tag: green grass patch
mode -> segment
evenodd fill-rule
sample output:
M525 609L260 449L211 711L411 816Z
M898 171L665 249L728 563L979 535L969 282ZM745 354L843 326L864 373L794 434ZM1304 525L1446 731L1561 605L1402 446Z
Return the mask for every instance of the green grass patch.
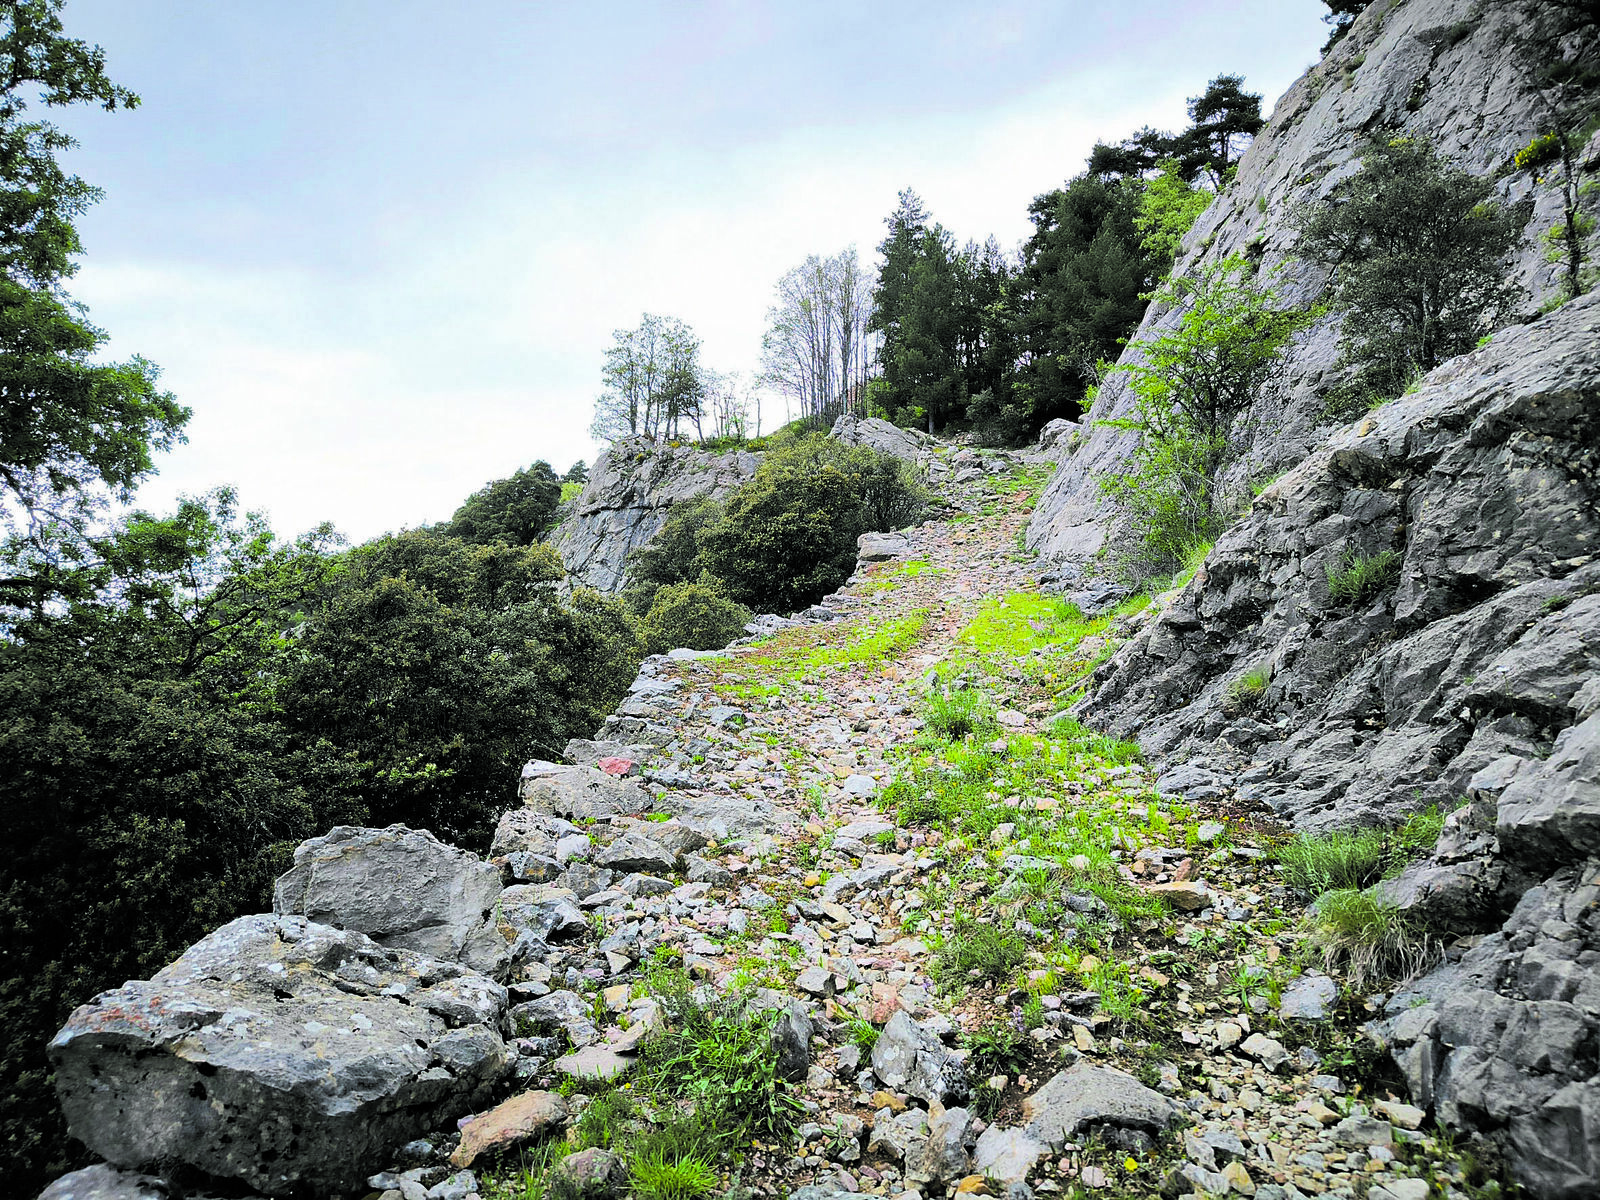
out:
M706 1159L694 1154L675 1154L657 1150L636 1155L630 1166L630 1181L635 1200L696 1200L717 1190L720 1181L716 1171Z
M738 672L758 671L766 682L758 686L775 690L777 684L794 683L832 669L851 666L871 666L902 655L920 640L931 613L926 609L918 609L880 625L806 626L779 632L763 646L738 658Z
M1332 830L1322 834L1302 833L1275 848L1274 855L1282 865L1288 884L1304 896L1313 897L1332 890L1363 888L1381 878L1388 863L1387 837L1383 830L1374 828Z
M993 706L982 692L973 688L937 689L927 697L923 704L923 715L926 727L937 736L949 741L960 740L976 733L981 733L995 727Z
M1341 555L1337 565L1329 564L1325 571L1330 598L1335 604L1346 607L1353 607L1375 598L1389 588L1398 578L1401 562L1400 556L1394 551L1383 551L1373 555L1362 555L1351 547Z
M957 636L957 644L967 647L981 655L1002 655L1018 658L1045 647L1068 647L1105 627L1105 619L1088 620L1072 602L1034 592L1013 592L1003 598L986 601L974 618Z
M932 976L941 987L952 988L983 982L1000 984L1009 980L1026 959L1026 944L1016 932L1002 929L991 923L961 920L937 949L931 966Z
M1344 968L1354 988L1361 989L1382 979L1415 972L1427 960L1429 942L1424 930L1393 906L1380 898L1370 889L1339 889L1320 896L1310 917L1313 944L1322 951L1327 966Z

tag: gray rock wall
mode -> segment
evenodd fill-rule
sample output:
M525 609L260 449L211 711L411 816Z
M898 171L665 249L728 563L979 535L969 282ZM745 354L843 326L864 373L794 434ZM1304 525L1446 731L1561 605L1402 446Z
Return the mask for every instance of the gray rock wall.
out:
M1525 171L1500 174L1518 150L1545 127L1529 78L1541 65L1516 49L1522 29L1521 4L1477 0L1376 0L1323 62L1302 76L1275 105L1270 122L1242 157L1236 181L1215 200L1186 237L1176 274L1241 253L1258 256L1263 273L1279 273L1278 285L1288 303L1307 306L1321 296L1327 279L1321 269L1295 258L1295 206L1321 198L1358 169L1357 154L1364 140L1378 134L1426 136L1444 153L1475 174L1497 177L1497 192L1508 201L1533 200L1526 235L1507 271L1529 290L1529 315L1556 291L1556 268L1547 263L1538 235L1553 224L1560 207L1557 192ZM1028 545L1051 559L1085 560L1116 537L1119 522L1102 497L1098 477L1123 466L1137 442L1137 434L1096 425L1096 421L1133 416L1134 404L1124 376L1115 376L1101 389L1082 436L1058 443L1056 470L1028 528ZM1257 447L1228 477L1234 488L1282 469L1304 458L1331 430L1319 416L1328 387L1337 381L1337 322L1330 316L1302 335L1288 356L1280 396L1267 399L1257 414ZM1134 341L1175 326L1182 312L1151 305ZM1574 57L1600 53L1600 46L1572 47Z
M721 500L754 474L759 457L747 451L709 452L689 447L672 447L641 438L621 440L598 458L582 491L549 539L573 580L603 592L618 592L625 584L626 555L649 542L664 525L674 505L705 496Z
M1440 367L1419 388L1339 433L1255 500L1249 513L1222 537L1194 579L1096 674L1097 689L1079 710L1086 721L1138 739L1160 757L1198 748L1220 736L1274 767L1252 784L1256 795L1301 826L1397 818L1429 800L1453 801L1476 772L1504 754L1546 754L1600 672L1600 295L1590 294L1533 323L1502 331L1489 345ZM1354 606L1332 598L1327 577L1349 553L1395 555L1394 581ZM1264 692L1242 695L1239 680L1254 667L1271 672Z

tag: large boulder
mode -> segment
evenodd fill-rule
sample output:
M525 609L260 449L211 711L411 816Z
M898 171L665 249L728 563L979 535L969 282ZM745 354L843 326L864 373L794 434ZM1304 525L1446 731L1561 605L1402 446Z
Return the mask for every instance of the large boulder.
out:
M1246 516L1222 536L1193 580L1096 672L1097 688L1077 712L1087 722L1138 739L1147 752L1163 756L1211 745L1222 735L1276 768L1272 777L1252 785L1255 794L1301 825L1398 819L1429 800L1452 804L1476 773L1506 753L1532 759L1549 753L1554 734L1577 721L1600 668L1600 563L1593 555L1600 538L1600 295L1590 294L1531 324L1501 331L1490 344L1438 368L1416 389L1341 432L1257 498ZM1330 595L1327 575L1349 553L1392 555L1394 582L1353 607ZM1238 679L1264 665L1271 679L1240 714Z
M864 446L879 452L910 461L916 462L931 455L937 443L932 437L919 431L900 427L882 418L864 418L846 412L837 418L829 433L831 437L846 444Z
M501 889L500 870L471 853L441 842L429 832L397 824L384 829L338 826L325 835L303 842L294 853L294 866L276 881L274 912L301 915L316 923L363 932L381 945L412 950L439 958L456 958L469 935L480 926Z
M270 1196L353 1192L399 1146L481 1105L512 1061L500 1032L508 997L498 983L408 950L385 948L361 933L319 925L299 916L260 915L239 918L204 938L148 981L131 981L77 1009L48 1046L59 1100L73 1135L112 1164L129 1170L168 1173L181 1168L236 1181Z
M537 813L575 820L591 820L648 811L652 798L639 784L629 779L610 775L592 766L558 764L534 760L523 767L520 794L527 808Z
M721 501L754 475L760 456L746 451L709 452L689 447L674 447L640 437L619 440L595 461L584 488L549 538L569 574L578 582L606 593L620 591L626 583L626 556L653 540L676 506L702 497Z

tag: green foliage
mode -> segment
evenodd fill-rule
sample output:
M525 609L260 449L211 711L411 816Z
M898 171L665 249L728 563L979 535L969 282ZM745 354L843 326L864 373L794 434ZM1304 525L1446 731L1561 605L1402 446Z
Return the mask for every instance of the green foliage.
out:
M1157 302L1182 308L1184 315L1177 327L1138 344L1142 359L1118 367L1128 374L1138 405L1135 419L1111 423L1141 433L1132 470L1102 477L1102 488L1128 506L1140 544L1124 565L1142 577L1168 573L1197 545L1212 541L1228 519L1216 486L1217 473L1235 457L1257 422L1254 407L1279 368L1285 345L1310 320L1309 313L1282 310L1276 290L1255 281L1244 259L1235 256L1203 268L1197 275L1171 281L1157 294Z
M577 1149L595 1148L608 1149L618 1144L625 1135L628 1122L636 1115L637 1109L632 1097L627 1093L617 1089L611 1089L592 1096L588 1105L579 1117L573 1130Z
M642 653L633 623L618 603L581 588L565 603L553 589L562 572L554 552L543 546L476 545L422 531L383 537L350 553L337 585L302 633L280 688L290 725L311 744L328 744L360 766L362 799L373 823L401 821L459 845L481 847L497 813L513 800L518 766L531 757L555 757L569 738L591 732L626 691Z
M1174 159L1166 159L1159 166L1159 173L1145 185L1134 224L1140 235L1142 246L1162 268L1160 274L1165 275L1170 271L1184 236L1210 204L1214 194L1185 181L1180 172L1180 164Z
M1330 600L1337 605L1351 607L1370 601L1388 589L1398 577L1401 563L1400 555L1393 551L1383 551L1370 555L1364 555L1352 547L1342 552L1337 564L1328 563L1325 572Z
M1175 162L1179 178L1192 184L1203 172L1209 175L1213 186L1221 189L1231 178L1239 153L1265 124L1260 112L1261 96L1245 91L1242 76L1222 75L1211 80L1202 95L1188 99L1191 127L1176 135L1146 127L1117 144L1096 143L1088 160L1090 176L1136 181L1144 179L1168 160Z
M1136 329L1145 309L1145 295L1162 273L1157 257L1142 245L1136 221L1140 208L1140 188L1134 183L1107 182L1090 174L1035 198L1028 210L1034 228L1023 248L1023 262L1009 294L1019 358L1009 395L997 395L991 425L1010 420L1015 441L1034 433L1046 422L1057 417L1076 418L1089 406L1088 390L1097 378L1096 363L1117 357L1123 340Z
M636 329L615 331L602 368L602 393L596 402L591 432L596 439L611 440L637 435L664 440L678 439L686 422L698 431L711 381L699 358L701 343L690 327L677 318L645 313Z
M1028 1039L1015 1022L1003 1020L993 1020L986 1023L970 1034L964 1035L963 1040L970 1053L969 1063L971 1076L980 1079L999 1074L1014 1075L1026 1069L1030 1060Z
M855 1045L866 1055L870 1055L881 1033L879 1029L868 1021L858 1018L849 1018L847 1022L847 1033L850 1042Z
M644 1086L664 1096L689 1099L703 1122L727 1145L753 1134L778 1139L786 1137L803 1106L777 1076L777 1060L771 1048L771 1033L779 1014L776 1010L757 1011L740 995L701 998L680 971L657 971L652 978L652 990L668 1019L667 1027L647 1040L640 1050L640 1079Z
M1443 161L1427 141L1399 138L1370 145L1362 154L1363 171L1340 184L1326 201L1309 207L1300 216L1302 254L1333 269L1331 304L1342 315L1341 342L1343 361L1356 369L1353 382L1329 400L1329 412L1343 417L1366 409L1373 399L1397 396L1415 376L1425 374L1447 359L1471 350L1480 336L1508 321L1521 290L1503 276L1502 261L1520 236L1521 214L1494 199L1493 185Z
M47 107L92 103L108 111L138 107L139 97L107 79L103 50L65 35L60 17L61 0L18 0L0 9L0 57L7 65L0 91L0 398L0 605L41 607L54 599L59 562L92 553L84 544L90 523L109 497L126 503L138 482L153 471L153 454L178 442L190 411L157 387L158 369L142 358L110 364L99 356L108 335L91 325L63 288L82 249L74 221L101 196L99 190L63 170L57 156L76 147L76 141L49 122L26 117L29 100L35 96Z
M1555 133L1545 133L1534 136L1530 142L1515 153L1513 161L1517 170L1531 170L1560 158L1562 153L1562 136Z
M728 599L713 588L697 583L685 582L662 587L656 591L649 607L640 624L646 654L658 654L679 647L701 650L722 649L738 636L752 616L750 610Z
M548 464L541 460L505 479L495 480L467 498L440 532L470 543L486 544L498 542L516 546L531 545L551 527L558 504L565 498L565 486Z
M696 1200L715 1191L719 1185L718 1175L709 1162L696 1154L670 1156L664 1152L654 1151L635 1156L630 1165L630 1179L634 1196L641 1200Z
M971 688L935 689L924 702L924 720L927 728L939 737L949 740L959 740L993 727L994 718L993 707L981 691Z
M1020 935L987 922L958 920L954 931L938 948L931 965L931 975L944 988L959 987L978 982L1006 983L1026 958L1026 947Z
M1370 890L1347 888L1324 893L1318 900L1311 915L1312 941L1323 953L1330 967L1341 964L1350 977L1351 986L1359 989L1389 975L1406 973L1425 962L1429 944L1425 932L1411 919Z
M1261 700L1272 680L1272 672L1270 664L1257 664L1247 669L1245 673L1231 682L1228 688L1228 698L1236 709L1253 709Z
M1274 849L1274 856L1283 867L1288 884L1308 899L1333 890L1363 888L1381 878L1388 863L1387 838L1382 830L1373 828L1335 829L1322 834L1302 832Z
M768 454L753 478L730 497L723 517L700 533L697 562L724 586L729 597L759 611L791 612L813 603L842 584L855 567L857 538L866 531L897 529L918 519L928 496L913 467L894 457L812 436Z

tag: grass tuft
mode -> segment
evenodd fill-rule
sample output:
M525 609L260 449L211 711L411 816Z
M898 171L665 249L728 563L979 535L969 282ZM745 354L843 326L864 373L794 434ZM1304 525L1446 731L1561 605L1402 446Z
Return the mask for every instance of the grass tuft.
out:
M1392 585L1398 577L1401 560L1396 552L1386 550L1373 555L1363 555L1351 547L1341 555L1337 566L1329 564L1325 570L1330 599L1337 605L1353 607L1373 599Z
M924 703L924 719L928 729L945 740L956 741L992 727L994 723L993 707L982 692L972 688L963 687L933 692Z
M1372 890L1347 888L1326 892L1318 901L1310 917L1313 943L1322 951L1327 968L1343 967L1357 991L1383 978L1414 975L1429 959L1430 940L1424 931L1398 909L1376 895Z
M983 922L959 920L954 931L937 950L932 967L933 978L944 988L982 981L999 984L1008 980L1026 959L1026 946L1021 937L1014 932Z
M1387 839L1384 831L1374 828L1331 830L1322 834L1302 833L1275 848L1275 857L1283 866L1289 884L1304 896L1313 897L1332 890L1363 888L1381 878L1388 862Z
M696 1154L672 1155L664 1151L656 1150L637 1155L630 1165L630 1179L634 1196L639 1200L696 1200L715 1191L719 1185L718 1175L709 1162Z

